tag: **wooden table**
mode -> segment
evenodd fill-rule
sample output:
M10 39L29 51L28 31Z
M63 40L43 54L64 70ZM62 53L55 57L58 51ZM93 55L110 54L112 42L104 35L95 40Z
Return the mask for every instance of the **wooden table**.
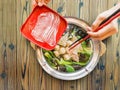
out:
M73 81L67 81L59 80L55 78L52 77L45 72L43 70L37 61L35 52L31 47L28 40L27 40L21 35L20 31L20 27L29 15L31 11L31 1L29 0L0 0L0 90L120 90L120 71L119 73L120 67L120 32L105 40L104 41L107 47L107 51L106 52L100 59L98 64L94 70L93 72L92 72L87 76L81 79ZM120 0L51 0L50 4L49 2L49 7L50 7L61 14L61 15L68 16L72 16L80 18L86 21L91 24L94 21L98 14L112 7L116 2ZM119 22L119 32L120 30L120 20Z

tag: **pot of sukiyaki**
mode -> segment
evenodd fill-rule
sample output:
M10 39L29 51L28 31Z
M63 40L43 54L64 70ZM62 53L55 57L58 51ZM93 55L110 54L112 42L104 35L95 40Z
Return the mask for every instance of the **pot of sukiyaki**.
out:
M68 80L73 80L81 78L85 76L93 70L97 64L99 59L100 47L100 41L92 39L88 39L83 42L71 50L69 52L69 45L70 45L75 41L80 38L83 38L87 33L87 27L90 25L83 21L83 20L71 17L65 17L65 18L68 23L67 28L61 37L61 38L53 50L47 50L37 47L37 51L36 49L37 54L37 58L42 67L46 72L54 77L59 78L57 79Z

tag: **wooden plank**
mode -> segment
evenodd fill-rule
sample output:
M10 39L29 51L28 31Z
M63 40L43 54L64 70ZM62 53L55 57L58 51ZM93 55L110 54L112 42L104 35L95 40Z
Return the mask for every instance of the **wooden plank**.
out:
M6 38L7 46L7 50L6 48L7 54L7 65L8 73L7 71L8 77L8 89L10 90L14 90L18 89L16 87L17 82L16 81L16 2L12 0L8 0L6 4L3 4L6 6L6 10L4 10L8 12L4 13L8 16L3 18L7 18L6 33L7 31L6 35L10 37L8 37Z
M21 45L23 44L23 40L21 39L21 35L19 31L21 30L19 30L22 23L22 8L23 8L21 4L21 0L18 0L17 3L17 12L16 10L17 16L17 23L16 21L17 27L17 34L16 32L17 36L17 53L16 51L17 55L17 72L16 70L17 76L17 88L18 90L22 90L23 89L24 90L22 84L22 78L24 74L23 75L22 66L22 62L24 59L24 53L23 55L24 51L23 53L24 47L23 49Z
M78 17L84 20L89 23L91 22L89 22L90 16L90 1L88 0L79 0L78 5L79 3L78 12L77 10L78 14Z
M83 78L77 80L77 90L87 90L88 89L87 84L88 86L87 79L88 79L87 76Z
M27 60L29 60L29 65L28 63L29 67L26 68L29 68L28 76L29 74L28 83L28 90L31 90L36 89L37 90L37 88L35 87L37 80L35 83L35 77L38 77L36 76L35 75L36 71L35 73L36 69L35 71L35 61L32 54L31 53L31 52L28 52L28 56ZM30 49L32 48L29 48L30 51L32 51ZM30 55L32 56L29 56ZM39 70L39 69L38 68L38 70Z
M47 86L46 88L46 81L45 81L47 77L45 77L45 72L42 72L42 76L41 81L40 90L46 90Z
M105 61L106 63L105 57L107 56L103 55L105 56L101 57L97 66L93 72L92 72L90 77L92 77L88 79L90 88L92 88L94 90L104 90L105 85L104 84L105 78L104 80L105 74ZM100 13L106 10L107 10L107 0L102 1L104 0L100 0L94 1L95 0L90 0L90 21L91 25L93 22ZM92 82L89 81L90 79L91 81Z
M104 0L100 0L94 1L95 0L90 0L90 23L92 24L98 15L102 12L106 10L107 10L107 0L103 1Z
M2 35L1 39L2 41L1 42L2 48L1 46L2 52L2 59L3 59L2 63L3 65L1 66L4 66L0 69L4 69L1 71L4 72L6 75L7 76L7 68L6 64L7 58L6 43L6 39L5 36L6 38L6 33L5 26L2 24L5 24L6 25L4 21L4 20L8 20L6 19L3 20L5 12L6 11L3 11L4 4L3 0L1 4L3 5L1 5L2 7L1 12L2 10L2 19L1 24L2 26L1 31L2 29L1 34L2 34L1 37ZM4 80L3 84L5 85L3 85L4 89L7 89L8 88L7 85L8 84L7 79L8 77L5 77ZM3 88L2 87L2 89L3 89Z
M106 80L105 85L106 85L105 89L114 90L119 90L120 89L119 84L120 86L119 81L120 81L118 67L119 69L120 65L117 63L119 63L118 58L120 56L117 56L117 52L118 54L120 49L119 47L118 49L119 45L120 40L119 42L120 38L119 40L120 37L119 36L120 32L117 33L119 34L117 34L112 36L112 37L107 40L107 46L106 61L107 61L106 64L106 72L107 70L106 75ZM114 6L116 2L120 1L118 0L108 0L108 8L110 8ZM119 28L118 32L119 30L120 30Z
M120 66L120 42L119 44L120 40L120 20L119 18L118 23L119 27L118 25L118 31L119 31L116 35L115 37L117 37L118 41L116 44L117 49L116 47L115 51L116 49L116 59L114 61L115 65L114 72L115 73L114 76L114 84L115 84L114 88L119 90L120 88L120 74L119 70Z
M6 76L6 74L4 68L4 61L6 57L5 52L6 54L6 46L2 43L4 43L3 40L3 23L2 25L3 21L3 4L2 0L0 0L1 4L0 2L0 29L1 27L0 32L0 86L1 90L4 90L4 85L5 87L4 83Z
M16 35L16 24L15 26L16 21L14 20L16 20L15 15L15 7L14 9L15 5L15 2L12 2L11 0L7 1L9 2L5 1L2 2L3 6L2 9L3 7L3 14L2 12L3 16L3 20L4 19L2 23L3 23L3 34L4 32L3 37L3 41L6 47L6 54L5 58L7 59L4 59L4 70L6 73L7 77L6 77L4 85L5 85L4 88L5 90L9 88L9 90L13 90L16 89L16 48L15 50L16 42L16 37L15 39Z
M44 89L41 89L43 87L43 88L47 86L44 86L44 85L46 85L44 81L46 77L44 77L44 73L41 66L40 65L35 57L36 57L36 54L35 51L31 50L31 52L32 54L30 54L35 56L30 57L30 64L29 65L31 66L29 67L29 90L32 90L35 89L35 90L44 90ZM42 86L43 85L43 86Z
M62 85L61 86L62 82L62 81L58 79L54 78L52 78L52 89L50 90L64 90L60 88L63 88L61 87Z
M28 16L30 12L30 7L29 2L31 1L27 0L18 0L17 3L17 77L18 75L17 82L18 80L17 87L19 90L20 90L24 89L22 90L29 90L29 72L28 74L29 70L29 60L30 58L29 59L30 54L29 56L30 52L29 54L30 50L30 46L28 41L22 36L21 37L20 28L21 26Z
M64 7L63 11L64 10L62 15L65 16L69 16L78 17L78 11L77 13L78 9L78 5L79 7L78 0L74 0L68 1L70 0L64 0L64 2L60 3L62 4L63 3Z
M36 56L35 53L36 55L35 51L33 51L31 47L29 48L30 50L29 56L30 54L31 56L30 55L28 59L30 60L29 63L29 90L35 90L33 89L37 90L40 90L41 86L42 76L42 69L39 64L36 58L34 57ZM33 57L33 55L34 55L34 56Z
M43 81L41 85L42 85L41 88L41 90L52 90L52 85L53 81L52 83L52 77L44 71L43 72L43 76L42 77Z

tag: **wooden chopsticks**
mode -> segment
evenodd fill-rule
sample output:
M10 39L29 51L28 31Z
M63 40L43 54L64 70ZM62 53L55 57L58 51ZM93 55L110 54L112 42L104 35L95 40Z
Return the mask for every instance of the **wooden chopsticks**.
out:
M120 16L120 8L117 10L106 19L99 25L100 26L93 31L95 32L101 29L107 25L112 21L118 17ZM69 50L73 49L75 47L79 44L86 40L86 39L90 38L90 35L87 34L84 38L81 38L72 43L69 47Z

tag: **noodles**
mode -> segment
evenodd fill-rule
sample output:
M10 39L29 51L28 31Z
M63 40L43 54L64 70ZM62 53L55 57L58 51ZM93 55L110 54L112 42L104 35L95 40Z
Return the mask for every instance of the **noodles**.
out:
M60 20L59 16L57 16L50 12L47 12L43 13L38 16L38 19L36 25L32 31L31 34L37 41L44 42L50 45L50 46L54 46L56 43L56 37L58 30L60 22Z

